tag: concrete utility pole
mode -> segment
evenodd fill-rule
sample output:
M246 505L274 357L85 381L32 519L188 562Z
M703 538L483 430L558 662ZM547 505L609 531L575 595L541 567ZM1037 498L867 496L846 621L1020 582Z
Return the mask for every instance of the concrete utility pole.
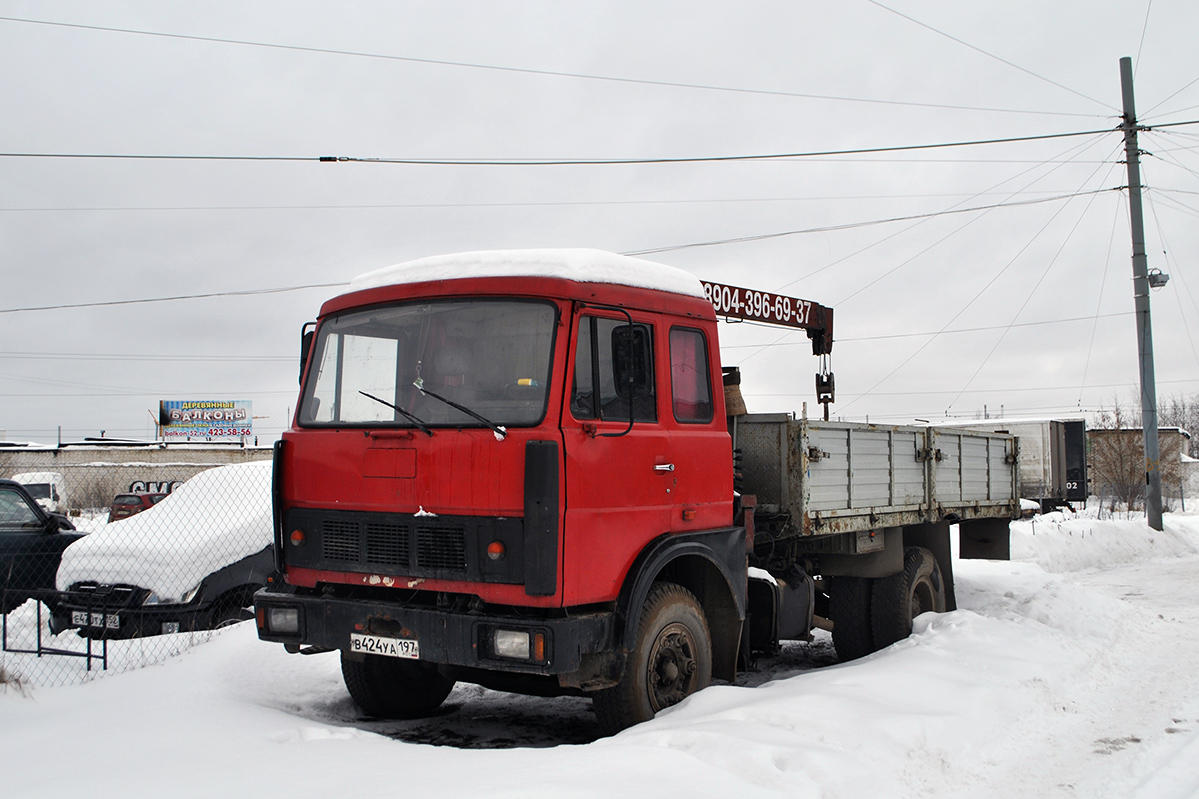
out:
M1159 272L1151 277L1148 272L1145 248L1137 135L1138 129L1135 112L1131 58L1120 58L1123 107L1123 121L1128 179L1130 220L1133 247L1132 258L1134 294L1140 365L1141 401L1146 478L1145 505L1149 527L1159 531L1163 530L1160 455L1149 291L1151 286L1164 285L1167 277Z

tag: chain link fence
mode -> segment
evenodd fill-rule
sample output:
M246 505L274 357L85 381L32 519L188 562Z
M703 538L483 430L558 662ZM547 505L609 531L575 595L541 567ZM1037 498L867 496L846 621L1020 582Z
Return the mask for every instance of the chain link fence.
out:
M273 569L271 494L271 463L268 452L247 453L243 463L121 463L55 464L53 470L16 465L0 466L0 659L0 688L70 684L159 662L210 638L216 629L252 619L252 598Z

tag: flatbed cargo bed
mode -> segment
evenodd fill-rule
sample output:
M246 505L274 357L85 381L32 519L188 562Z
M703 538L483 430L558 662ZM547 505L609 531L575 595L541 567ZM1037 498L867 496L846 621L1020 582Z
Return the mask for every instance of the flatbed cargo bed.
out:
M752 414L735 417L734 446L742 452L743 494L757 496L757 513L785 519L778 532L784 538L826 536L933 522L1018 517L1018 442L1010 435L967 429L819 421L793 417L789 414Z

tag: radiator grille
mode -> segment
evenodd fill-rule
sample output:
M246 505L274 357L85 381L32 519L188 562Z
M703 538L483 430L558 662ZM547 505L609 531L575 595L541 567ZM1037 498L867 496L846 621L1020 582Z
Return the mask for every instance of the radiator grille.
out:
M417 561L419 567L427 569L464 570L466 566L465 528L459 527L437 527L419 526L417 530Z
M403 524L383 522L366 522L366 559L367 563L396 566L407 566L409 562L409 544L410 538L408 526Z
M328 560L351 562L358 562L361 558L361 538L359 525L356 521L332 519L325 519L322 523L322 556Z
M283 554L286 566L336 573L318 579L355 582L363 578L336 575L365 575L368 586L371 575L520 584L524 582L524 523L521 517L470 516L393 513L323 509L293 509L286 512L284 526L287 531L299 530L309 538L298 546L286 545ZM491 541L502 541L506 551L503 558L489 559L486 553Z

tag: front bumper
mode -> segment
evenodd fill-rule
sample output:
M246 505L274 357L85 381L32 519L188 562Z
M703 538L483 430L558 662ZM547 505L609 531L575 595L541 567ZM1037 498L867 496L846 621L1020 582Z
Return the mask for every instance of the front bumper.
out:
M113 605L98 601L80 601L64 591L50 619L51 631L56 634L71 629L77 629L80 636L96 639L127 639L148 637L179 632L187 632L210 629L216 608L195 605L169 604L142 606Z
M420 660L437 664L532 674L555 675L579 671L584 654L610 651L615 618L613 612L590 612L558 618L548 618L499 612L455 611L369 599L355 599L300 595L264 588L254 598L259 636L262 640L321 649L351 651L351 633L418 642ZM545 645L543 658L515 659L495 654L493 642L497 630L521 632L544 636ZM271 609L293 609L298 611L298 631L289 634L270 630Z

